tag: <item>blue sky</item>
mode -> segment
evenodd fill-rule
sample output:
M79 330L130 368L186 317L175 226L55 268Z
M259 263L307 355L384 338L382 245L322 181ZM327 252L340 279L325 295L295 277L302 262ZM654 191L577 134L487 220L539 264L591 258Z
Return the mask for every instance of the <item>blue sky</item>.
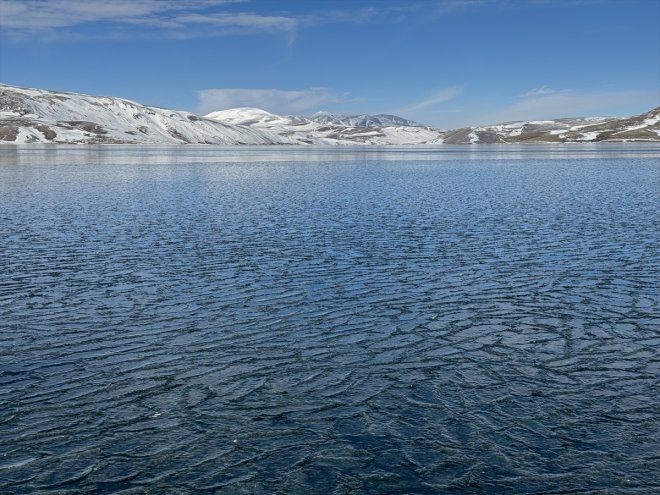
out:
M322 110L344 113L392 113L443 128L511 120L593 115L633 115L660 105L660 0L351 0L320 1L289 0L0 0L0 81L12 85L130 98L142 103L203 113L239 106L256 106L279 114L309 114Z

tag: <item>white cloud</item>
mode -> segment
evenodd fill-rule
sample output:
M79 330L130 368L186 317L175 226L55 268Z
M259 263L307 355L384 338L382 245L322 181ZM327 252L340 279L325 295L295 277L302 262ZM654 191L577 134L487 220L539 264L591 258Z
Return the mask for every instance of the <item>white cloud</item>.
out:
M202 115L215 111L241 107L256 107L277 114L303 114L322 109L327 105L348 101L347 95L336 94L325 88L310 88L305 90L291 91L272 89L207 89L199 92L198 98L197 112Z
M434 9L431 12L431 14L440 15L451 13L455 11L483 6L492 3L487 0L442 0L436 1Z
M497 112L475 118L475 124L482 124L521 120L540 120L567 117L596 116L610 116L627 115L633 109L648 109L658 105L659 96L657 92L641 90L596 91L554 90L542 85L523 94L512 105Z
M252 11L236 11L236 4L252 5L250 0L0 0L0 28L17 37L48 33L71 36L74 29L84 24L101 22L107 24L98 30L97 36L138 36L148 34L143 30L128 31L120 29L140 24L151 32L157 30L182 38L228 34L247 34L255 32L284 32L289 34L290 42L294 40L296 30L325 24L342 23L360 24L388 14L387 10L368 7L355 9L317 11L312 8L305 14L290 15L284 11L277 14L261 14L253 11L259 6L252 7Z
M517 9L538 6L554 6L559 8L563 8L579 6L592 6L609 1L607 0L435 0L435 2L430 10L430 14L443 15L457 11L487 7L494 7L502 9Z
M229 4L243 3L243 0L114 0L0 0L0 27L14 33L27 33L38 31L59 30L93 22L106 22L117 26L135 24L141 24L156 28L175 30L184 30L193 26L206 25L231 29L235 32L240 31L292 31L296 26L296 19L284 16L272 16L241 12L218 12L217 8Z
M550 94L555 94L560 92L559 91L553 90L548 87L549 86L544 85L537 88L534 88L521 95L521 98L528 98L537 97Z
M463 88L456 86L454 86L437 90L425 99L414 103L397 111L400 113L408 113L431 110L435 107L439 105L455 98L461 94Z
M221 26L248 28L259 28L288 31L295 29L297 23L295 19L289 17L279 16L264 16L251 13L239 13L233 14L223 13L205 14L189 14L175 18L175 21L187 24L205 24Z

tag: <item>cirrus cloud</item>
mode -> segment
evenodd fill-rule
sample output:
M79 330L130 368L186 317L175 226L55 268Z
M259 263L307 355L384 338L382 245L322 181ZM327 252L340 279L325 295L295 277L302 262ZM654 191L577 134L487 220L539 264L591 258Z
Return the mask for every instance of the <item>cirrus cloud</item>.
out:
M28 35L32 33L61 31L93 23L105 23L104 31L138 24L157 30L166 30L179 34L187 30L192 35L199 31L200 26L215 27L213 34L221 34L216 28L224 28L234 33L260 31L279 31L292 32L296 27L297 22L295 18L279 15L265 15L248 12L226 11L228 5L245 3L245 0L115 0L111 2L103 0L0 0L0 28L13 35Z
M407 113L431 109L441 104L454 99L460 95L463 89L457 85L452 87L444 88L437 90L426 98L420 101L418 101L400 110Z

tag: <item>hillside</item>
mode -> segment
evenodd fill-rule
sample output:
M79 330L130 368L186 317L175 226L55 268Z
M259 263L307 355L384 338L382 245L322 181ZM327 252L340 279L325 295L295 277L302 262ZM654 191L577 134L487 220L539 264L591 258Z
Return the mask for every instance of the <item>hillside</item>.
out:
M205 144L228 145L248 144L255 145L279 144L322 145L404 145L434 144L537 143L660 141L660 107L638 116L623 118L592 117L504 123L443 131L396 116L387 114L346 116L320 112L310 117L276 115L261 109L245 107L214 112L202 117L189 112L147 106L121 98L20 88L0 84L0 142L21 144L30 143L135 144Z
M486 143L553 143L576 142L599 142L606 141L613 142L636 141L660 141L660 107L641 115L627 118L606 118L600 117L547 120L547 121L526 121L504 123L495 125L475 127L454 130L446 132L443 137L443 142L449 144Z
M189 112L170 110L142 105L133 101L111 97L97 97L78 94L18 88L0 84L0 141L19 143L87 143L182 144L283 144L282 140L266 132L199 117Z
M325 113L318 113L310 118L299 116L280 116L255 108L236 108L207 114L205 118L266 131L294 144L319 144L323 145L364 144L382 145L395 144L423 144L436 143L442 141L442 132L436 129L426 127L399 117L382 115L372 116L366 115L343 117Z

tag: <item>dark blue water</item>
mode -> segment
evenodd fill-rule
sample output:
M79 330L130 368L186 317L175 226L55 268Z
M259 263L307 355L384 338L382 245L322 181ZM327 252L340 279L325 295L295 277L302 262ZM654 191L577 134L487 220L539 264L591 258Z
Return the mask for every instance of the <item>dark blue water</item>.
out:
M660 488L660 148L659 147L461 147L405 149L275 149L95 147L1 147L0 159L0 493L243 493L247 494L654 493Z

